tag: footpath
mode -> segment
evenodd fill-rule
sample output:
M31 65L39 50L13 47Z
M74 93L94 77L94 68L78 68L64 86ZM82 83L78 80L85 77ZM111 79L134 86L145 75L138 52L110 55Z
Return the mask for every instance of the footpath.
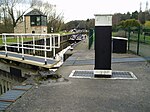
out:
M138 56L131 54L112 54L113 61L112 62L112 71L130 71L135 75L137 79L107 79L73 78L69 77L69 76L73 70L94 70L94 49L88 50L87 40L86 42L83 41L75 47L73 51L67 51L73 53L57 71L57 73L68 79L68 81L42 84L37 87L39 88L34 88L30 90L18 100L9 107L6 111L11 112L149 112L150 108L150 68L150 64L142 58Z

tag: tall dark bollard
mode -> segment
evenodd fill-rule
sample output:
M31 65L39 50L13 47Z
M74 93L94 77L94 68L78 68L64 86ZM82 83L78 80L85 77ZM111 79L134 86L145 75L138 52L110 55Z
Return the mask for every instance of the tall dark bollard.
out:
M95 77L111 77L112 73L111 66L111 48L112 38L111 40L112 36L112 16L110 15L95 15L95 68L94 73Z

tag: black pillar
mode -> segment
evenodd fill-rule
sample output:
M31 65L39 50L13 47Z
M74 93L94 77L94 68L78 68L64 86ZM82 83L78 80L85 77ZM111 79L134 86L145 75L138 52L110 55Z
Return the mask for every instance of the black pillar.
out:
M111 66L111 48L112 38L111 40L112 36L112 16L110 15L95 15L95 69L94 71L95 77L111 77L112 73Z

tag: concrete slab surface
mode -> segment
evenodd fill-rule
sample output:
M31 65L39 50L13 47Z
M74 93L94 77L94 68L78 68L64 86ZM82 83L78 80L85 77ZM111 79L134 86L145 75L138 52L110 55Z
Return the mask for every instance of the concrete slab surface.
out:
M112 63L112 70L117 71L131 71L136 75L137 79L135 80L103 80L81 79L77 79L69 78L70 73L74 70L93 70L95 65L90 65L66 66L62 65L56 72L69 80L68 82L67 82L43 84L38 87L39 88L29 90L22 98L18 100L12 105L6 111L17 112L149 112L150 110L150 64L146 61L136 61L132 62L130 61L126 61L128 62ZM76 56L80 55L80 59L92 59L94 54L92 50L88 51L87 41L83 42L76 47L73 55L71 56ZM113 54L113 58L130 57L140 57L135 55L129 54Z

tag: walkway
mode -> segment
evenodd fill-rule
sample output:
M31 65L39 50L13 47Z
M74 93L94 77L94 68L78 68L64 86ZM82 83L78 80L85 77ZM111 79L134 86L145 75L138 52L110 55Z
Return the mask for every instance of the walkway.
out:
M77 57L69 57L64 63L63 65L66 66L72 66L87 65L94 65L95 64L95 60L94 59L78 60ZM139 57L135 57L137 58L114 58L112 59L112 63L117 63L132 62L139 62L143 61L144 62L150 60L150 57L145 58Z
M102 79L104 80L98 79L81 79L69 78L70 73L74 70L93 70L94 68L93 64L81 64L77 66L75 65L66 66L65 64L58 69L57 73L70 80L67 82L63 82L47 83L39 85L38 89L33 89L28 92L20 99L15 103L8 108L7 111L16 112L149 112L150 108L150 87L149 89L150 83L149 84L150 78L150 64L145 61L128 61L126 62L112 62L112 71L131 71L136 75L137 79L129 80L130 79L124 80L117 80L111 79L113 80ZM68 52L74 52L70 59L77 60L75 59L82 60L94 60L94 50L87 50L87 42L82 42L77 46L73 50ZM141 59L140 57L135 55L129 54L113 54L113 59L128 58ZM77 57L76 59L73 57Z
M48 58L47 58L46 62L47 60L47 64L45 64L45 58L41 56L40 58L40 56L36 56L24 54L24 60L22 60L22 54L18 53L10 52L8 52L8 56L6 58L5 53L5 51L0 51L0 58L7 59L7 60L19 62L27 64L41 67L46 68L51 68L59 62L60 61L55 61L54 59Z

